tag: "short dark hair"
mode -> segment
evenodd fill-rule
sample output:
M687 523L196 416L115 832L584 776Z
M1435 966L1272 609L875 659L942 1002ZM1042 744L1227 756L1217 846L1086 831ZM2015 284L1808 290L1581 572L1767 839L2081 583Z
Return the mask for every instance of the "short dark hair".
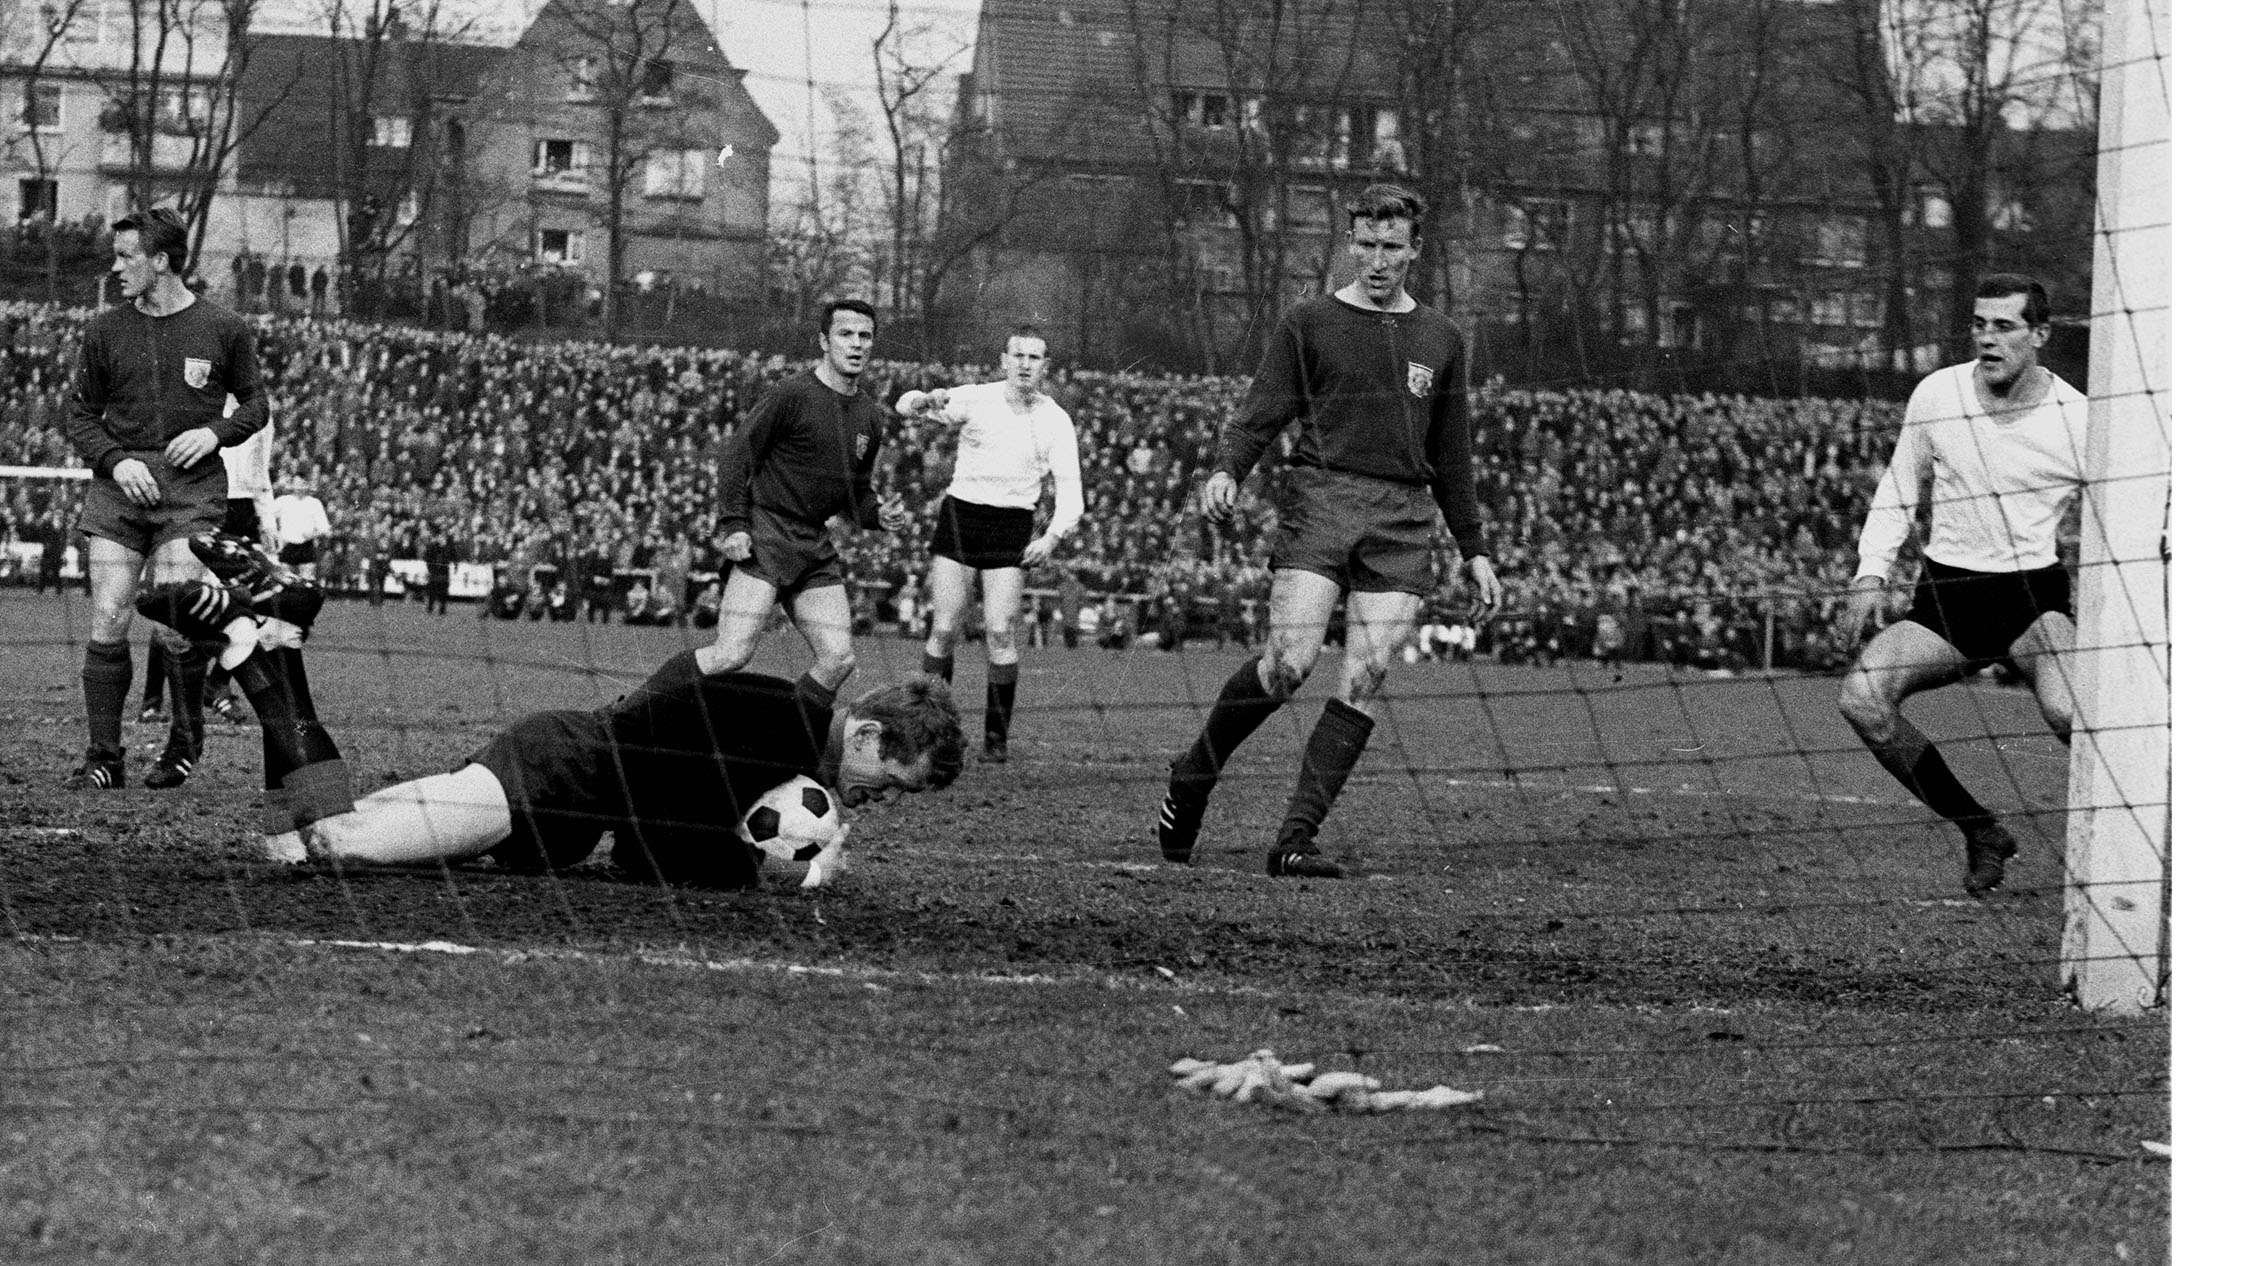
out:
M1378 183L1369 186L1345 207L1347 226L1361 219L1376 221L1403 219L1409 223L1413 236L1418 240L1425 204L1418 196L1397 184Z
M1011 342L1017 339L1028 339L1040 341L1044 347L1048 340L1042 331L1036 326L1029 324L1022 324L1011 330L1007 336L1006 340Z
M927 756L930 763L929 789L941 788L953 782L963 768L965 744L958 711L947 683L932 675L917 675L895 684L877 687L859 696L846 710L852 718L877 721L882 727L878 750L880 757L911 766Z
M186 263L189 234L185 219L178 210L170 207L154 207L141 210L115 221L111 226L112 233L137 232L143 253L148 255L163 254L167 260L167 270L175 274L182 274Z
M2034 327L2048 325L2051 317L2048 293L2041 282L2024 274L2003 272L1981 276L1974 291L1974 299L2003 298L2021 294L2025 297L2023 315L2027 325Z
M832 332L833 318L838 311L850 311L866 316L871 322L878 322L875 308L867 301L853 298L830 300L823 308L819 333L825 336Z

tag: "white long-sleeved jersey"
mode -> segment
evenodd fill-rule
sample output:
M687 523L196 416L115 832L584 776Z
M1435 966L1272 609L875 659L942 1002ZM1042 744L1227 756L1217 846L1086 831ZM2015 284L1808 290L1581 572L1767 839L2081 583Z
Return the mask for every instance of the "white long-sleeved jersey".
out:
M950 389L943 416L961 427L954 473L946 494L962 501L1002 508L1036 509L1045 477L1054 476L1055 507L1047 532L1057 538L1065 536L1084 514L1083 482L1074 431L1069 415L1052 398L1041 393L1029 411L1019 411L1009 402L1006 382L992 382Z
M259 521L264 532L274 532L274 507L275 496L270 470L273 427L269 424L238 445L221 449L220 454L227 476L229 499L248 499L254 502Z
M2057 562L2057 526L2066 507L2084 488L2088 406L2083 393L2050 373L2047 397L2037 405L2002 421L1986 411L1976 397L1974 361L1938 370L1922 380L1909 400L1898 445L1878 488L1859 539L1857 576L1887 576L1912 529L1927 483L1932 522L1923 555L1950 566L1986 573L2031 571Z

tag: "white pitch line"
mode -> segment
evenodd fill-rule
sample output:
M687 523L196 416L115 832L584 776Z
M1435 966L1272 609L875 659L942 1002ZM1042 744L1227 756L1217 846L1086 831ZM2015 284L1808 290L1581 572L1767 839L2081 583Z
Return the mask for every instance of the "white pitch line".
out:
M1818 804L1841 804L1896 808L1912 807L1907 802L1871 797L1752 791L1712 791L1683 786L1674 788L1630 787L1596 784L1572 785L1532 783L1519 780L1492 779L1486 780L1449 778L1444 781L1447 786L1556 791L1583 794L1658 796L1674 796L1709 799L1759 799Z
M990 985L997 986L1081 986L1215 997L1276 998L1274 991L1241 986L1218 986L1179 980L1177 970L1151 966L1146 976L1090 972L1062 975L1043 973L921 972L858 966L808 964L748 957L708 958L683 952L633 951L611 954L554 948L510 948L482 947L447 941L396 942L321 938L290 938L281 942L291 947L492 958L510 966L535 961L597 964L623 962L643 966L738 973L820 977L858 982L874 989L889 983Z

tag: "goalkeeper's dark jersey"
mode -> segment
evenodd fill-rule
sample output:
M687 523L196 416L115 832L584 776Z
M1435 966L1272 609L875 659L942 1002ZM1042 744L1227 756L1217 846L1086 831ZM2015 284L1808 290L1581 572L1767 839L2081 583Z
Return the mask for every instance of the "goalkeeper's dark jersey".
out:
M885 426L883 406L864 393L847 396L832 390L811 371L786 379L764 395L725 444L717 460L717 535L749 529L752 506L805 523L820 524L839 514L865 529L879 525L872 475Z
M604 830L616 832L614 860L629 873L677 882L732 886L754 882L758 856L734 834L737 823L759 795L796 775L816 776L833 714L831 705L806 699L789 680L758 674L702 674L693 651L682 651L627 695L600 709L539 712L512 724L472 760L493 770L507 792L515 831L501 851L563 865L584 858Z

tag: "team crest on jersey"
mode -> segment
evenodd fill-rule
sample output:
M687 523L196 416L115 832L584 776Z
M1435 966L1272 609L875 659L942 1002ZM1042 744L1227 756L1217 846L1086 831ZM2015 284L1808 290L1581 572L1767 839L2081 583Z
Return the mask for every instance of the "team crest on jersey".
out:
M854 443L856 459L865 459L870 449L871 441L868 435L862 433L855 436Z
M1406 386L1410 394L1418 398L1428 397L1434 381L1434 372L1431 367L1415 362L1408 362Z
M195 389L203 389L208 385L213 367L212 360L191 357L184 360L184 379L188 386Z

